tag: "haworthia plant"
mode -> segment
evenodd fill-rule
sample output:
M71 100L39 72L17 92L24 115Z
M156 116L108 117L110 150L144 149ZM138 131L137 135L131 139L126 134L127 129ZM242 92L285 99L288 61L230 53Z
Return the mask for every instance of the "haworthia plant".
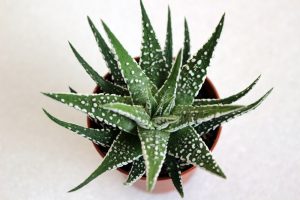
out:
M165 174L171 178L177 191L183 197L183 188L181 178L181 172L188 166L195 165L225 179L225 174L215 160L205 142L200 136L211 133L209 131L234 118L256 108L269 94L271 90L252 104L246 105L232 104L247 94L257 82L259 77L250 85L240 92L223 99L199 99L198 94L205 80L212 55L222 31L224 23L224 14L214 32L205 44L191 58L190 53L190 39L187 21L184 21L184 46L173 60L173 44L170 8L168 11L168 18L166 40L164 50L162 50L144 6L141 2L143 32L141 55L139 63L132 57L106 24L102 23L111 45L108 45L89 17L88 20L97 44L112 75L113 80L107 80L98 74L83 58L70 43L71 48L76 57L86 71L102 90L99 94L80 94L71 88L69 93L42 93L49 97L87 114L97 124L92 128L87 128L71 123L62 121L44 110L46 114L53 122L90 140L96 144L109 149L100 166L85 180L71 191L75 191L84 186L100 175L108 171L130 164L131 169L124 185L131 185L145 175L147 188L150 192L161 174Z

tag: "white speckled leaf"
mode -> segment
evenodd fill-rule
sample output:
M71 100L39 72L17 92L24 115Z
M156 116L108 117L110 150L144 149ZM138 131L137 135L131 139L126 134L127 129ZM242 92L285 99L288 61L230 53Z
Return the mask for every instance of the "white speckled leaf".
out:
M138 127L138 134L141 141L142 147L143 156L145 161L146 166L147 186L147 190L150 191L154 188L156 182L165 158L167 149L168 142L170 135L170 133L164 131L154 130L149 130L143 129Z
M100 51L101 52L106 63L108 68L109 68L113 78L114 82L119 85L125 85L121 72L118 66L117 60L115 60L115 56L111 50L108 46L98 30L97 29L91 19L88 16L88 21L92 31L94 35Z
M175 62L173 66L167 79L163 85L155 96L157 100L159 103L159 107L162 107L162 112L166 115L168 115L175 104L174 99L175 101L177 86L177 84L179 77L181 69L182 55L182 51L180 50L178 54ZM173 99L173 103L172 100L170 103L170 99ZM167 105L171 105L169 104L173 105L170 107ZM167 112L165 109L168 107L168 108Z
M145 74L144 72L132 57L128 53L121 44L115 36L103 21L103 26L113 46L119 61L119 66L124 79L127 85L130 94L132 98L132 102L135 104L141 105L145 107L152 107L153 104L155 104L152 94L157 92L157 88Z
M228 98L218 99L195 99L194 103L192 104L195 106L204 105L208 105L225 104L230 104L238 100L247 94L255 85L260 78L260 76L246 88L240 92L231 96L227 97Z
M159 43L157 39L154 31L146 12L144 7L142 1L141 2L142 20L143 36L140 63L141 68L145 71L146 74L155 85L159 88L164 82L168 75L169 68L168 70L165 59Z
M90 76L101 88L105 93L116 94L123 95L127 95L129 94L127 90L121 86L115 85L112 83L108 81L107 81L94 70L80 55L72 45L73 44L69 43L72 50L74 54L83 67Z
M180 129L185 127L188 126L199 124L212 119L226 114L232 111L242 108L244 106L236 105L209 105L207 106L196 106L198 107L190 106L175 106L172 112L172 115L176 115L181 117L180 118L176 123L170 125L167 130L171 132L173 132Z
M269 94L271 93L272 89L265 94L265 95L255 102L247 106L243 106L243 107L237 110L230 112L226 114L202 123L195 127L195 129L198 133L201 137L201 135L209 132L209 131L214 129L221 125L223 123L227 122L232 119L233 119L238 116L242 115L252 110L253 110L261 104L264 99L266 99Z
M173 184L178 192L183 199L184 196L183 187L182 185L181 172L179 164L175 158L171 156L167 156L165 162L167 167L166 168L168 173L172 180Z
M152 122L153 122L156 129L161 130L167 128L169 125L174 123L178 121L180 117L178 116L173 115L170 115L166 116L160 116L152 118Z
M136 123L129 119L123 116L101 108L101 105L109 103L119 102L124 103L130 103L131 101L130 97L124 97L116 95L100 94L87 95L77 94L52 93L44 93L45 95L63 103L75 108L76 109L88 114L92 118L96 119L107 124L111 126L116 127L129 133L135 134Z
M141 178L145 173L145 162L142 156L139 159L133 162L132 167L127 180L127 181L123 184L131 186L129 185L131 185Z
M177 93L176 100L176 105L191 105L193 102L195 97L198 93L202 86L205 80L207 72L207 69L210 63L211 58L218 39L221 33L224 21L224 14L216 29L209 40L192 58L188 60L187 64L182 67L181 75L179 80Z
M68 129L83 137L88 139L94 143L97 144L108 147L111 146L111 145L113 141L116 137L118 133L112 129L105 128L101 129L96 129L83 127L78 125L66 122L63 121L56 118L50 114L45 110L43 110L48 117L53 121L59 125Z
M186 18L185 17L184 24L184 43L183 54L182 65L185 65L190 57L191 56L190 53L190 39L188 25Z
M172 66L173 58L173 46L172 29L171 14L170 7L168 7L168 15L167 28L167 32L166 36L164 52L164 56L166 60L167 69L170 70Z
M152 129L154 128L149 115L148 115L143 107L135 105L131 105L122 103L108 103L110 104L105 104L102 106L101 107L107 110L117 113L130 119L134 121L141 127L147 129Z
M139 139L137 136L128 134L121 132L117 137L106 155L100 166L84 181L79 185L73 189L68 192L72 192L75 191L81 188L93 180L100 175L109 170L112 170L121 167L130 163L142 156L141 147Z
M176 132L176 133L171 134L168 149L168 154L184 161L191 164L195 164L221 177L226 178L220 167L217 164L208 148L204 142L193 128L189 126Z

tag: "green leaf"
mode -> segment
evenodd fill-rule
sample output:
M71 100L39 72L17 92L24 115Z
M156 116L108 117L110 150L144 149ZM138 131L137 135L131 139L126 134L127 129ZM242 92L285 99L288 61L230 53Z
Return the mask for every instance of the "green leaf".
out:
M170 134L170 133L164 131L154 130L149 130L143 129L138 127L138 134L141 141L142 147L143 156L145 161L146 166L147 186L147 190L150 191L154 188L156 182L158 177L166 155L167 147Z
M260 78L260 76L246 88L240 92L231 96L230 96L226 98L220 99L195 99L194 104L192 105L196 106L203 105L208 105L225 104L230 104L238 100L247 94L255 85Z
M94 143L97 144L108 147L112 144L113 141L116 137L118 133L117 133L111 129L106 128L102 129L99 129L87 128L74 124L62 121L56 118L43 109L43 110L45 113L51 120L59 125L68 129L83 137L88 139Z
M168 148L168 154L175 157L180 159L190 164L195 164L221 177L226 178L226 177L214 159L208 148L204 142L201 138L193 128L189 126L189 127L182 129L171 135Z
M131 185L141 178L145 173L145 165L143 157L141 156L139 159L133 162L131 170L129 173L129 174L127 181L123 184L131 186L129 185Z
M68 192L72 192L75 191L81 188L93 180L100 175L109 170L112 170L121 167L130 163L138 159L142 155L141 148L139 140L137 136L131 135L121 132L113 143L101 164L88 178L79 185L73 189Z
M233 119L238 116L240 116L258 107L267 97L271 92L272 90L271 88L265 95L255 102L247 106L243 106L243 107L239 109L220 116L212 119L206 122L204 122L195 127L196 130L200 136L203 134L208 133L209 131L214 129L221 125L223 123L227 122L232 119Z
M171 18L171 14L170 7L168 7L168 16L167 29L166 40L165 45L164 54L166 61L167 69L170 70L172 66L173 56L173 46L172 31Z
M148 115L143 107L135 105L130 105L122 103L111 103L109 104L105 104L102 106L101 107L107 110L109 110L116 113L126 117L134 121L141 127L147 129L152 129L154 128L149 115Z
M174 157L170 156L167 156L166 159L166 164L167 168L166 168L168 173L171 178L174 185L176 189L182 198L184 197L183 187L182 185L181 172L180 167L177 161Z
M162 52L161 47L157 39L154 31L148 16L146 12L143 4L141 0L140 2L142 14L142 18L143 36L140 63L141 68L145 71L146 74L150 79L157 87L159 89L166 79L168 75L169 70Z
M183 56L182 65L188 64L187 63L187 62L191 55L190 54L190 41L189 30L186 18L185 17L184 24L184 41Z
M236 105L216 105L212 106L199 106L195 107L191 106L176 106L173 110L172 115L176 115L181 117L180 118L177 123L171 124L166 131L173 132L187 126L196 125L224 115L232 111L237 110L243 107L244 106Z
M175 105L175 101L176 97L174 96L170 98L170 101L166 101L166 105L167 105L163 112L163 115L168 115L170 112L171 114L171 112Z
M107 81L101 76L86 62L72 45L70 42L69 44L74 54L86 71L90 76L101 88L105 93L115 94L124 95L128 95L128 91L125 88L115 85L112 83L108 81Z
M175 62L173 66L167 79L156 95L156 99L160 100L158 104L162 107L164 114L168 115L173 107L169 107L168 112L164 112L166 107L171 104L173 106L175 105L175 102L171 102L168 100L172 99L174 101L176 96L177 84L179 77L181 69L182 53L181 49L178 54Z
M100 106L108 103L120 102L123 103L130 103L130 97L125 97L114 95L102 94L84 95L80 94L48 93L43 93L47 96L65 104L69 105L69 106L88 114L92 118L96 119L109 125L113 127L116 127L126 132L131 133L135 135L136 123L129 119L123 116L104 109Z
M167 128L169 125L178 121L180 117L179 116L169 115L167 116L160 116L152 118L152 122L153 122L156 129L161 130Z
M114 82L119 85L125 85L121 72L118 66L117 60L115 59L115 55L113 54L111 50L108 46L98 30L97 29L92 21L89 17L87 17L88 19L89 24L93 33L99 48L100 52L101 52L106 63L111 72Z
M132 102L135 104L141 105L145 107L153 107L155 103L152 94L157 92L157 88L155 86L136 62L128 53L107 26L104 22L102 22L105 30L115 50L116 54L118 58L120 68L125 81L128 87L129 92L132 98Z
M206 77L207 71L213 52L221 33L224 21L224 14L216 29L209 40L192 58L188 60L187 64L182 67L181 75L179 80L177 93L176 100L176 105L190 105L194 102L194 97L197 95L203 84Z

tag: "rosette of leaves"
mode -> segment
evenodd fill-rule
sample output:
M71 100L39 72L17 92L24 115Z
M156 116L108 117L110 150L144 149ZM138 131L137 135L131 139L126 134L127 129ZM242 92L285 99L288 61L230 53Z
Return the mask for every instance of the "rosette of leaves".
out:
M71 48L78 60L86 71L102 90L104 92L97 94L78 94L73 90L69 93L44 93L45 95L83 112L99 124L99 128L88 128L58 119L44 110L48 117L56 123L90 140L96 144L110 148L100 165L89 177L71 191L75 191L84 186L103 173L130 164L132 166L125 184L131 185L145 174L147 188L150 192L154 187L163 165L181 196L183 196L183 191L181 177L182 166L191 165L196 165L220 177L225 178L224 174L201 137L222 124L257 107L268 95L271 90L255 102L248 105L238 105L232 104L248 93L256 83L258 78L250 85L239 93L223 99L195 99L205 80L212 55L221 33L224 22L224 14L207 43L191 57L190 52L190 40L187 22L185 21L184 42L183 49L179 51L175 59L173 61L171 16L169 9L166 39L164 50L160 46L148 16L141 1L143 35L141 53L139 63L130 55L106 24L102 21L103 26L111 45L107 44L89 17L88 21L100 50L113 78L112 82L108 81L98 74L84 59L70 43Z

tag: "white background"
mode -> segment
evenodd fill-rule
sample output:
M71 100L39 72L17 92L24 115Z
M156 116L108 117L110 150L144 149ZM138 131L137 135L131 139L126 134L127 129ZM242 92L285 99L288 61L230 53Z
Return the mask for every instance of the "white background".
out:
M100 164L100 159L91 143L52 123L42 112L42 106L59 118L85 125L85 116L41 95L41 91L66 92L68 84L83 93L90 93L95 85L77 62L67 44L69 39L101 75L105 74L107 70L99 53L85 16L90 15L100 29L100 18L104 19L133 56L139 55L141 28L139 2L135 0L121 1L87 0L83 1L65 0L0 0L0 188L0 200L49 199L128 199L135 200L152 199L179 199L179 195L175 192L158 195L145 193L133 187L128 188L123 186L124 177L115 171L106 173L81 190L70 194L66 192L87 177ZM186 199L227 199L264 200L299 199L300 171L300 125L299 117L300 55L300 0L241 0L237 1L185 0L169 1L145 0L145 5L162 45L165 37L167 5L172 9L175 52L181 47L183 39L183 19L185 15L189 22L193 53L208 39L217 24L222 14L226 12L225 26L209 70L209 76L216 86L223 98L242 89L262 73L262 79L249 96L242 100L242 103L250 103L272 87L276 88L269 98L256 110L225 125L214 155L228 177L226 181L198 169L190 181L184 185Z

